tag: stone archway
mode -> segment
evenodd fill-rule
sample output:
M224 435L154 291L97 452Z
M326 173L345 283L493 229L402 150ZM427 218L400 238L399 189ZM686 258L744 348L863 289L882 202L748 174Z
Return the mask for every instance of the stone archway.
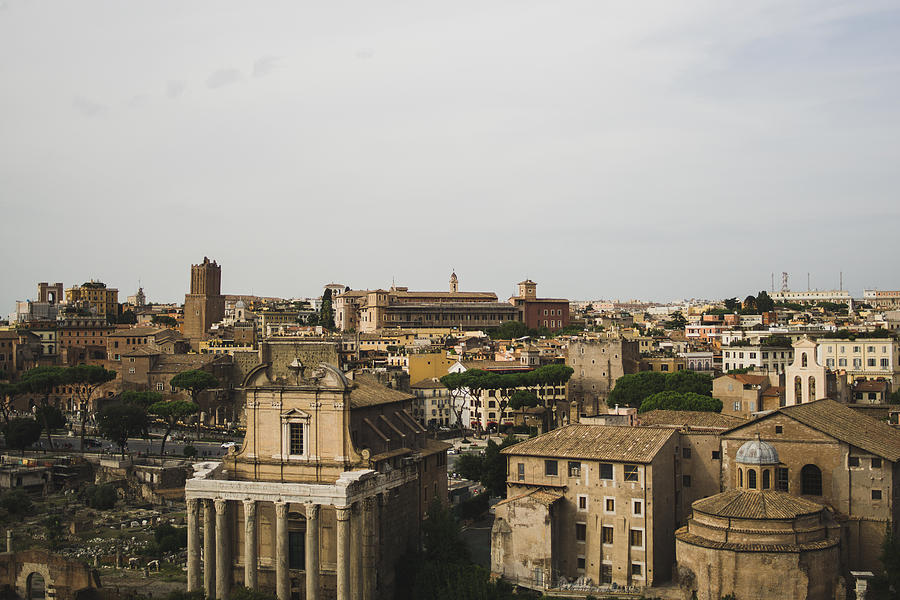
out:
M19 596L25 600L42 600L56 597L55 588L53 579L51 578L49 569L46 564L34 563L27 563L22 563L16 582L16 591Z
M46 582L42 574L33 571L26 579L26 591L25 600L44 600L46 597Z

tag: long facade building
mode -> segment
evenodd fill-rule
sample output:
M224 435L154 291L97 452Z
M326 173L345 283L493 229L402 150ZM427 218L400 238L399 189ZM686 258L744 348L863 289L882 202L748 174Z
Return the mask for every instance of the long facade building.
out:
M411 415L413 397L368 380L350 380L334 366L314 362L316 344L280 344L268 352L268 361L251 370L244 380L247 434L240 450L219 463L202 463L186 485L188 512L188 590L205 589L208 596L226 600L233 585L274 592L280 600L334 598L339 600L393 598L396 561L417 544L419 523L430 500L447 498L446 444L427 439L425 431Z
M561 329L569 325L569 302L564 299L536 298L536 283L529 280L520 283L518 295L506 302L500 301L494 292L459 292L457 275L453 273L450 279L449 292L433 292L411 291L405 287L392 286L389 290L350 290L334 297L335 326L342 331L377 332L387 328L454 328L460 330L480 330L496 327L507 321L520 321L533 328L542 327L552 330Z

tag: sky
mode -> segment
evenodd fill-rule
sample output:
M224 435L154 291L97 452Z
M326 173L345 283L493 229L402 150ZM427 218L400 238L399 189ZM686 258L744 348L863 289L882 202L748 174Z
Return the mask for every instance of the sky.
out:
M858 296L864 288L900 289L900 201L900 2L867 1L679 1L305 2L0 0L0 315L13 311L15 300L34 298L39 280L73 285L95 278L119 289L121 300L142 285L151 302L184 301L191 265L208 256L222 264L223 292L293 297L318 296L326 283L337 282L359 289L402 285L421 290L444 290L454 269L462 290L495 292L506 299L520 279L535 279L539 295L577 299L654 299L743 297L769 287L788 271L793 288L834 289L840 282Z

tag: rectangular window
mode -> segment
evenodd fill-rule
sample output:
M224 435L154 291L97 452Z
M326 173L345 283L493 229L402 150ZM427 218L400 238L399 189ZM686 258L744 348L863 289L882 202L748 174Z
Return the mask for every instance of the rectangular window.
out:
M289 543L289 569L305 569L305 532L301 531L288 531Z
M788 468L778 467L776 470L776 479L775 486L776 490L785 492L789 492L789 477Z
M639 481L638 466L633 464L624 464L624 481L630 481L635 482Z
M580 477L581 463L577 461L568 461L568 473L569 477Z
M160 392L164 391L164 385L162 382L158 382L156 385L156 390Z
M682 476L683 482L683 487L687 488L692 486L691 485L691 476L689 475L684 475Z
M848 466L851 467L858 467L860 466L860 462L858 457L854 457L850 456L852 457L848 457Z
M882 468L882 459L880 458L872 458L871 461L871 468L874 469L878 469Z
M721 452L718 450L713 450L711 454L712 454L712 459L715 460L720 460L721 458Z
M739 401L737 401L733 403L733 410L736 411L736 412L741 410L741 402Z
M639 563L631 563L631 573L632 577L639 577L639 578L643 576L643 565Z
M882 491L879 489L875 489L871 490L871 496L872 500L881 500L882 498Z
M876 359L874 358L868 358L867 361L867 366L870 367L875 367L876 365Z
M687 447L683 447L682 450L682 457L685 459L690 459L691 457L691 448Z
M608 497L604 499L604 512L608 514L615 514L615 499Z
M611 480L613 479L613 465L609 463L599 463L599 475L600 479Z
M558 476L558 464L556 460L545 460L545 476Z
M581 556L580 556L578 557L577 558L577 569L583 571L585 570L585 557Z
M303 426L301 423L290 423L290 455L302 455L304 451Z
M614 532L613 527L604 526L601 528L602 542L604 544L614 544Z
M629 542L631 547L639 548L643 547L643 530L637 529L631 529L630 531Z
M518 463L517 466L517 480L520 481L524 481L525 479L525 464L523 463Z
M588 510L588 496L584 495L578 495L577 499L578 505L578 510L583 512Z
M576 541L582 542L586 541L586 523L575 523L575 529Z
M632 500L632 512L633 516L639 517L643 515L643 504L641 500Z
M778 434L782 434L783 432L783 426L779 425L776 425L775 428L775 433Z
M612 584L612 564L601 564L600 579L600 584Z

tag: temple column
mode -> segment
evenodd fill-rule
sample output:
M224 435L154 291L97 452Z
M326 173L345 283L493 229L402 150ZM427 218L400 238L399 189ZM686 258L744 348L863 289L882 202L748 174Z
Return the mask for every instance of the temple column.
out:
M363 570L362 559L362 543L363 545L362 513L360 503L356 502L351 507L350 535L351 539L350 552L350 578L351 582L350 591L352 600L360 600L362 592L362 574Z
M306 600L318 600L319 592L319 505L315 504L306 504L306 531L305 544Z
M202 582L200 568L200 540L199 499L195 498L188 498L186 502L187 506L187 545L188 549L187 566L187 591L195 591L201 589Z
M215 598L215 559L216 555L215 534L215 517L213 500L209 499L204 499L204 509L203 571L203 580L205 595L208 598Z
M362 591L361 596L362 600L372 600L374 596L375 572L375 532L374 521L376 500L373 496L363 500L363 512L362 519L363 541L362 545L363 553L362 563L363 567L362 582Z
M243 504L244 514L244 585L251 590L257 590L258 586L258 578L257 580L258 566L257 525L257 503L253 500L244 500Z
M214 502L216 515L216 579L215 589L217 600L227 600L229 595L231 577L229 528L228 523L228 502L224 499L217 498Z
M337 600L351 600L350 595L350 571L349 567L350 549L350 518L351 508L347 506L335 507L337 523L337 563L336 567L337 589Z
M279 600L291 600L289 571L288 568L289 557L288 540L288 525L287 521L288 505L285 501L275 501L276 525L276 595Z

